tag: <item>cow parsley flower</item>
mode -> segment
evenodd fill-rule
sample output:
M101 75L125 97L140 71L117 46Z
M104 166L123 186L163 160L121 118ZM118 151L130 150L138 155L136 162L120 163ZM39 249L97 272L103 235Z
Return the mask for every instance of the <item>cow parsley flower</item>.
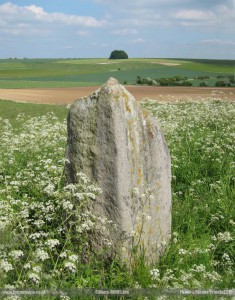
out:
M64 266L64 268L71 272L71 273L75 273L76 269L76 265L72 262L71 261L67 261Z
M26 269L30 269L31 267L31 263L27 263L25 264L24 264L23 268Z
M34 272L32 272L28 274L28 278L34 282L36 284L38 284L40 280L40 278L38 274Z
M42 261L46 261L44 260L49 259L49 256L47 252L42 249L37 249L35 255L36 253L36 258Z
M65 250L64 252L62 252L59 256L62 258L66 258L67 256L67 254Z
M37 273L40 273L42 269L41 266L36 265L36 266L33 267L32 270Z
M50 239L46 241L46 245L51 249L53 249L58 245L60 244L59 240L55 239Z
M64 200L62 203L64 209L67 210L72 210L74 205L69 201L68 200Z
M158 269L152 269L151 271L150 269L150 274L152 278L152 280L156 280L159 279L160 273Z
M14 250L10 252L9 255L15 260L16 260L24 256L24 255L23 251L19 250Z
M43 220L37 220L32 223L38 228L42 227L45 223Z
M216 237L212 237L215 239L219 241L225 241L223 242L227 243L233 240L232 236L231 236L230 232L226 231L227 232L219 232Z
M12 270L13 270L13 268L12 263L11 265L8 261L4 260L1 260L0 264L0 268L7 273L8 272Z
M179 249L178 253L180 254L178 255L185 255L189 252L187 250L183 249Z
M68 257L69 261L76 262L78 260L78 256L74 254L73 254Z
M48 194L48 195L52 195L55 189L55 186L51 183L50 183L44 188L44 192Z

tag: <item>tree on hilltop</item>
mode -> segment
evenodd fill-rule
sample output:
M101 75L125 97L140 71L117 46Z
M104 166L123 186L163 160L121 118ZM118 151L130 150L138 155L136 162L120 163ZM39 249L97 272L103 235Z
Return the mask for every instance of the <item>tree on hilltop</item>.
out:
M111 52L109 59L128 59L128 56L126 52L122 50L115 50Z

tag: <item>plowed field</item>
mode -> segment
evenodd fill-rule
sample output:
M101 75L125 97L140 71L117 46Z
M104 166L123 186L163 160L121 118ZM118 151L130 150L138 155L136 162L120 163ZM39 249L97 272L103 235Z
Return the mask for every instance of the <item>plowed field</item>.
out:
M22 102L27 102L45 104L70 104L75 100L88 95L100 87L96 86L93 87L64 88L47 88L15 89L0 89L0 99L6 100L10 100ZM214 90L218 94L220 98L226 97L230 100L235 100L235 88L211 88L203 87L205 88L195 87L166 87L132 86L130 85L125 87L137 100L141 100L145 98L148 98L159 101L169 101L184 100L188 98L194 99L198 99L200 97L210 97Z

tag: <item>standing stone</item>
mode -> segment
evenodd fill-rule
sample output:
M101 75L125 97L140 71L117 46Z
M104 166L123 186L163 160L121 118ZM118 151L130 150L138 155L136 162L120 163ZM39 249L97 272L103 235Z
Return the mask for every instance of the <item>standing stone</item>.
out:
M138 248L138 251L144 251L148 263L155 261L163 252L171 233L171 166L169 152L163 135L154 117L148 112L142 109L131 94L113 78L110 78L106 84L89 96L75 101L71 107L68 118L68 140L66 157L69 161L64 168L68 183L73 183L77 182L76 173L83 172L104 191L99 197L91 209L96 213L113 221L117 226L117 230L111 234L112 239L121 246L115 248L123 260L130 260L134 249Z

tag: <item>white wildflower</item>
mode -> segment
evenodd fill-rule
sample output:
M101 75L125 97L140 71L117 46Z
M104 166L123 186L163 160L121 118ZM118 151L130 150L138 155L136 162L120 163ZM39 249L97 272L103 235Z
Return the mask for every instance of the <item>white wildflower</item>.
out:
M97 199L96 198L96 195L94 193L88 192L87 191L86 196L92 199L93 200Z
M40 239L42 237L47 237L48 235L48 233L40 231L40 232L33 233L29 235L29 238L33 240Z
M25 263L27 264L24 264L23 268L26 269L30 269L31 268L31 264L29 263Z
M134 288L137 289L141 289L141 285L137 282L135 282Z
M200 264L201 265L194 265L192 270L191 268L192 271L200 273L202 272L202 273L206 271L206 267L204 265Z
M49 195L53 194L54 190L55 190L55 186L51 183L50 183L44 188L44 192L48 194Z
M0 264L0 268L6 272L6 273L12 270L13 270L13 268L12 263L11 265L8 261L4 260L1 260Z
M66 210L72 210L73 209L73 205L70 201L66 200L62 202L63 208Z
M228 242L232 241L233 239L230 233L231 232L226 231L228 232L218 233L217 236L217 240L220 241L224 241L225 243Z
M33 267L32 270L37 273L40 273L42 269L41 266L36 265L36 266Z
M60 295L60 299L63 300L70 300L71 298L69 296L65 295Z
M178 253L180 254L178 255L185 255L189 252L187 250L183 249L179 249Z
M211 260L210 265L214 267L219 265L220 264L219 261L213 260Z
M72 262L69 261L65 263L64 268L68 270L72 273L74 273L76 270L76 265Z
M213 282L220 282L222 281L222 277L215 271L211 272L212 273L208 272L207 272L203 274L203 277L206 279L208 279Z
M85 198L85 194L83 193L76 193L73 195L79 199L77 200L83 201Z
M150 274L152 278L152 280L156 280L159 279L160 274L159 269L152 269L151 271L150 269Z
M28 274L28 278L34 282L36 284L38 284L40 280L40 278L38 274L34 272L32 272Z
M89 182L89 180L87 176L83 173L80 172L76 174L79 179L85 184L88 184Z
M45 244L51 249L55 248L56 246L60 244L59 240L55 239L50 239L48 240L47 240Z
M222 259L226 261L230 261L230 256L226 253L224 253L222 257Z
M74 254L73 254L69 256L68 259L69 261L76 262L78 260L78 256Z
M67 254L65 250L64 252L62 252L59 256L62 258L66 258L67 256Z
M49 259L49 256L47 252L42 249L37 249L35 255L36 253L36 258L42 261L47 260L45 259Z
M38 228L42 227L45 223L43 220L37 220L32 223Z
M16 260L24 256L24 255L23 251L19 250L14 250L10 252L9 255L15 260Z
M23 299L19 296L15 295L10 295L12 296L8 296L6 299L4 296L4 300L19 300Z

